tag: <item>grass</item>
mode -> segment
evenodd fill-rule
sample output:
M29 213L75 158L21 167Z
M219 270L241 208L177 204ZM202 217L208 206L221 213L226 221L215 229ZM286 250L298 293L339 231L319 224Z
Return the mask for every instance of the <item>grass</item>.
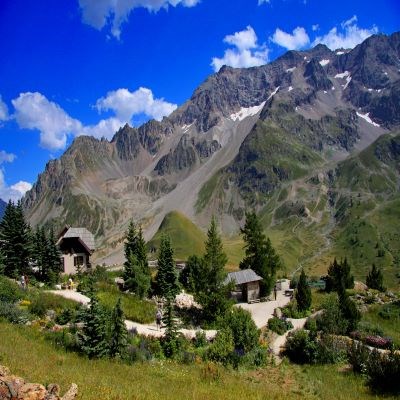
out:
M162 235L166 234L170 236L175 258L180 259L186 259L191 255L201 255L204 251L204 242L206 237L203 231L199 228L183 214L177 211L172 211L166 215L157 232L148 244L149 248L155 247L157 250L159 247Z
M13 373L23 377L32 382L48 383L55 382L61 385L62 394L73 381L79 386L79 400L110 399L114 400L125 399L147 400L158 399L230 399L284 399L288 395L293 399L305 398L293 377L291 371L272 368L258 372L232 372L212 364L207 370L204 365L181 365L171 362L140 363L130 366L106 360L89 360L53 347L39 332L29 327L23 327L0 323L0 350L1 362L9 367Z
M382 318L379 313L385 306L376 304L369 306L368 311L369 312L363 313L362 320L368 323L381 329L385 336L391 337L396 345L400 346L400 314L397 315L397 317L392 317L389 319Z
M148 301L140 299L134 295L121 293L115 285L101 284L97 295L101 303L111 310L115 305L120 297L126 320L127 319L144 324L154 322L156 309L154 304Z
M370 394L362 378L349 372L342 365L314 366L296 366L285 362L278 367L269 366L256 371L231 371L215 365L197 364L185 365L168 362L138 363L131 366L108 360L90 360L54 347L50 342L44 339L44 335L33 327L17 326L0 322L0 362L10 368L13 374L24 377L27 381L45 384L54 383L60 384L62 394L66 391L72 382L78 384L80 400L108 399L113 400L191 399L205 399L232 400L245 398L251 400L280 399L305 399L344 400L375 399L380 398ZM385 397L386 400L394 399L394 397Z

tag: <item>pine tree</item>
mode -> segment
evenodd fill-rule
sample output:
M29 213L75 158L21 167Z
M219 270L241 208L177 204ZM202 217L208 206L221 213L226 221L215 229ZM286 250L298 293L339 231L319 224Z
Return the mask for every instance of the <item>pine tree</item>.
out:
M141 298L145 298L149 292L151 283L150 280L150 276L143 271L143 266L137 260L135 255L131 254L129 259L125 264L125 268L123 277L124 279L124 288L128 289L134 293Z
M127 338L128 334L126 328L124 315L121 304L121 299L119 298L113 310L111 318L110 335L110 344L109 353L110 357L118 357L122 358L125 352L127 345Z
M164 353L166 357L173 357L176 353L179 346L177 325L176 322L173 307L173 302L172 298L168 295L167 299L165 311L163 319L163 322L166 328L165 333L163 340L163 347Z
M46 266L46 259L47 239L45 235L44 229L37 226L33 235L34 241L33 239L32 252L32 259L38 270L38 279L43 280L41 281L46 281L45 276L46 270L45 272Z
M126 260L124 264L124 273L125 287L137 294L141 298L146 297L150 288L151 278L150 271L148 265L146 244L143 237L143 232L141 227L139 227L139 231L136 230L136 226L131 220L128 230L125 243L125 256Z
M206 284L206 280L204 279L203 272L204 268L202 264L203 260L196 255L191 255L188 259L185 267L181 273L179 278L181 283L185 289L192 293L199 292Z
M216 221L213 216L207 235L207 240L205 244L205 254L202 261L200 275L202 278L201 282L196 291L196 299L202 306L204 318L209 321L214 321L217 317L225 314L226 310L230 307L231 303L228 298L230 287L225 281L227 274L225 270L225 265L227 261L227 257L223 250L222 241L218 233Z
M255 212L246 213L246 219L244 227L241 229L241 233L245 242L245 258L241 261L240 266L241 269L251 268L264 279L261 284L261 295L268 295L271 291L275 283L276 271L281 267L281 262L279 257L272 245L270 239L266 237L263 231L262 226Z
M157 294L166 298L174 298L178 294L180 290L178 276L178 272L176 268L175 263L173 259L173 250L171 246L170 240L168 236L164 235L161 240L158 258L158 269L156 279L156 292Z
M370 289L374 289L378 290L382 292L386 290L385 289L383 285L383 275L381 269L376 267L377 266L373 263L371 269L368 274L366 278L366 284Z
M343 282L342 282L337 291L338 295L340 309L343 317L348 323L347 329L347 333L349 333L356 330L359 322L361 318L361 315L355 303L350 298L346 291L346 289Z
M305 311L310 309L312 301L312 297L311 290L307 282L307 277L303 270L302 269L296 291L296 295L297 307L299 311Z
M108 352L107 329L105 311L99 303L97 298L91 290L89 295L90 299L90 306L84 311L83 320L84 326L79 335L82 351L90 358L99 358L107 356Z
M354 288L354 278L351 274L351 269L346 257L341 263L337 263L336 257L330 265L328 269L328 274L326 278L326 291L328 292L335 291L339 291L342 285L346 289Z
M29 270L29 262L31 254L31 234L30 227L25 221L23 213L22 205L19 200L16 206L13 202L9 201L4 214L3 219L0 224L0 244L4 257L5 262L4 269L4 273L9 276L15 278L22 274L28 274Z
M47 245L46 250L46 259L47 277L47 281L51 283L55 283L59 278L61 271L62 273L61 258L61 254L57 245L55 237L53 228L51 228L48 236L46 242Z

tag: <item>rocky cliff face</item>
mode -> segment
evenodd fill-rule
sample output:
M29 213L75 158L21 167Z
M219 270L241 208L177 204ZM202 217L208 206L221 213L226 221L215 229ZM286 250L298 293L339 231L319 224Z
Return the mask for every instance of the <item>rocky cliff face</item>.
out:
M400 125L400 32L390 36L374 35L352 50L331 51L323 44L305 52L291 51L268 65L245 69L223 67L196 89L189 100L161 122L150 121L138 128L122 127L110 141L79 136L60 159L50 161L32 189L24 198L25 210L33 225L47 223L84 225L95 233L101 246L100 257L113 252L119 255L123 234L130 217L142 221L148 239L155 233L165 214L175 209L182 211L201 226L206 225L212 212L220 215L224 232L234 233L241 221L246 208L250 206L262 211L274 196L287 184L305 185L317 169L328 179L328 172L335 170L337 163L365 149L383 134L395 131ZM380 153L382 159L394 156L387 153ZM275 223L275 217L268 217L268 223Z

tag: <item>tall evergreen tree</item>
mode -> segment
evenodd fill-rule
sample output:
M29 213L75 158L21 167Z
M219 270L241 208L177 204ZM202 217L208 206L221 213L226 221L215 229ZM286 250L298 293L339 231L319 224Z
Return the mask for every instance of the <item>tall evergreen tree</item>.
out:
M165 311L163 319L163 322L166 328L165 333L163 340L163 347L164 353L168 358L173 357L176 353L178 349L179 344L178 337L178 332L177 325L174 313L173 304L173 299L168 295L167 299Z
M176 268L175 263L173 259L173 250L171 246L170 239L168 236L164 235L161 239L160 247L158 257L158 269L156 279L156 293L161 296L174 299L180 290L178 276L178 272Z
M30 270L29 267L29 262L31 254L31 232L30 227L26 222L23 213L22 205L19 200L16 206L13 202L9 201L4 214L3 219L0 224L0 241L1 249L3 253L5 262L4 269L5 274L11 277L17 277L22 274L28 274Z
M32 260L36 266L38 270L38 274L37 275L40 280L46 281L45 277L46 271L46 260L47 240L44 229L37 226L33 234L32 255Z
M202 284L197 287L196 299L202 306L204 318L210 321L214 321L217 317L225 314L226 310L230 307L231 303L228 298L230 289L230 285L225 283L226 276L225 265L227 261L227 257L223 250L222 241L218 233L216 221L213 216L207 235L207 240L205 244L205 253L201 265L200 275Z
M346 289L354 288L354 278L351 273L351 268L346 258L338 264L336 257L330 265L328 269L328 274L326 278L326 291L329 292L334 291L338 292L342 286Z
M140 226L138 232L135 224L131 220L128 230L125 243L125 256L126 260L124 264L124 273L125 287L134 292L141 297L146 297L150 288L151 278L147 257L147 253L146 244L143 237L143 232Z
M47 237L46 238L45 266L45 277L47 282L51 283L55 283L59 278L62 269L61 262L61 254L56 243L56 241L54 233L53 228L51 228Z
M127 345L127 335L128 337L127 329L125 323L125 319L121 304L121 299L119 298L117 303L113 310L111 318L110 329L110 344L109 353L110 357L118 357L122 358L125 352Z
M312 301L312 297L311 290L307 282L307 277L304 271L305 270L302 270L300 276L296 291L296 295L297 307L299 311L305 311L310 309Z
M261 283L261 294L266 295L270 293L275 283L275 278L277 270L281 267L281 262L279 257L272 245L270 239L266 237L263 231L261 223L254 211L246 213L246 219L244 227L241 229L241 233L245 242L245 258L241 261L240 266L241 269L251 268L264 279Z
M340 309L343 317L348 323L347 329L347 333L349 333L356 330L359 322L361 318L361 315L355 303L349 296L346 291L343 280L337 291L338 295Z
M90 306L84 311L83 320L84 325L82 330L79 335L80 342L82 351L90 358L99 358L107 356L109 347L107 337L107 329L105 311L99 303L97 298L94 293L90 290Z
M385 289L383 285L383 275L381 269L376 267L377 266L373 263L371 269L368 274L366 278L366 284L370 289L374 289L378 290L382 292L386 290Z
M202 258L195 255L191 255L188 259L185 267L181 273L179 278L181 283L185 289L192 293L199 292L206 284L206 280L204 276L203 277L203 272L204 268L202 264L203 262Z

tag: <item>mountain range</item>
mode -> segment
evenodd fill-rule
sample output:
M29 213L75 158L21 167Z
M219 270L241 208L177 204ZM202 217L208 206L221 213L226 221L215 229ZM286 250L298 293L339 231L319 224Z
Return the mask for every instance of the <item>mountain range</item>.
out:
M137 128L125 125L109 140L78 136L61 157L50 161L23 200L26 214L33 225L45 224L85 226L95 234L99 250L96 257L98 262L118 263L122 261L124 233L131 218L141 223L148 241L159 234L167 226L177 226L171 234L183 243L186 232L195 241L205 230L213 213L218 218L227 248L240 257L239 227L243 224L246 210L255 209L260 216L266 232L281 255L288 272L305 265L314 275L323 272L333 256L348 257L355 267L357 277L364 277L372 262L382 266L392 283L400 276L400 32L388 36L375 34L353 49L331 50L322 44L306 51L290 51L271 63L258 67L237 69L225 66L205 80L182 106L160 122L152 120ZM188 244L187 254L198 251L200 246Z

